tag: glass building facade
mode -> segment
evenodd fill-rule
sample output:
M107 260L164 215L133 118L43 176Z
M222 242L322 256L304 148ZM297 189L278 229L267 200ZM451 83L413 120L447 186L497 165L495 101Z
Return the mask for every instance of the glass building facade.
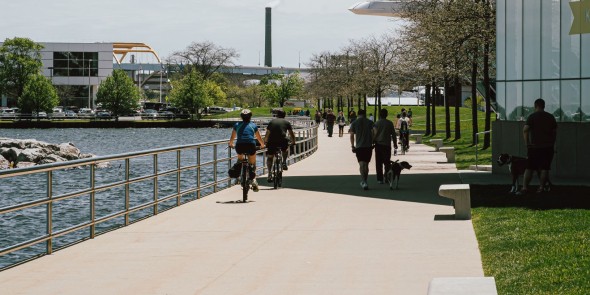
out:
M590 144L590 0L573 1L567 0L496 0L497 18L497 57L496 92L498 120L494 122L492 130L493 134L492 155L495 160L501 152L523 156L527 154L527 148L523 138L524 121L534 110L533 103L538 98L543 98L546 103L545 111L553 114L558 123L557 138L551 172L551 176L590 179L590 155L587 151ZM493 173L508 173L508 169L493 163Z
M584 27L590 25L590 3L586 0L581 1L557 0L496 0L497 13L497 99L500 120L517 121L524 120L533 110L534 99L543 98L546 102L546 111L555 115L557 122L590 122L590 32L585 33Z

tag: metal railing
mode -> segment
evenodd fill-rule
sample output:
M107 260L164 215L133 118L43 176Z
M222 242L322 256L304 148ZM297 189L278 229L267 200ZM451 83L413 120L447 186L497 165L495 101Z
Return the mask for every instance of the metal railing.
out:
M44 197L28 201L23 201L0 208L0 226L4 216L20 211L22 216L27 209L45 210L45 229L43 235L30 238L25 241L17 242L0 249L0 257L24 249L46 242L45 251L25 260L12 263L7 266L0 265L0 270L19 264L89 238L91 239L104 232L97 232L97 225L118 218L123 218L124 222L113 229L122 227L159 213L163 203L170 201L175 203L164 210L179 206L184 203L201 198L204 192L214 193L222 189L231 187L235 184L227 175L226 171L231 167L232 161L237 161L237 154L228 148L228 140L222 140L190 145L179 146L108 156L21 168L0 171L0 182L3 188L9 187L11 178L36 175L44 179L45 185L36 188ZM82 222L59 230L54 230L54 207L55 203L87 196L89 196L89 219ZM288 163L298 162L314 153L318 147L318 133L317 126L294 130L297 139L291 154L288 158ZM74 169L88 170L87 179L88 186L82 189L54 195L54 183L60 183L56 178L63 171L70 171ZM121 193L114 196L124 203L123 209L118 209L98 218L96 197L99 192L112 191L115 188L121 189ZM106 183L97 183L97 172L107 163L121 162L120 167L124 167L124 178ZM130 186L138 184L151 187L152 192L145 198L149 198L148 202L132 205L130 201ZM54 239L89 228L88 236L78 239L60 247L54 247ZM160 196L158 184L165 176L174 176L176 180L174 192L168 195ZM132 174L141 174L133 171L132 159L140 158L147 162L151 161L151 165L144 165L150 173L133 177ZM181 185L183 172L191 171L191 179L195 184L183 189ZM266 151L262 150L257 153L262 154L261 165L257 165L257 174L266 172ZM159 160L167 157L175 165L172 169L163 170L159 166ZM146 216L131 221L132 214L143 210L152 211ZM203 183L203 172L211 172L210 181ZM0 237L10 240L10 232L0 232ZM203 160L202 150L209 152L210 159ZM183 158L188 164L183 166Z

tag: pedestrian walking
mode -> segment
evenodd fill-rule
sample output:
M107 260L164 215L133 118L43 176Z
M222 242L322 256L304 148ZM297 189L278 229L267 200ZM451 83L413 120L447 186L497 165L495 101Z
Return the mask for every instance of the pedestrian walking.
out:
M353 153L355 153L358 161L361 178L361 184L362 189L367 190L369 189L367 181L368 180L369 166L372 156L372 146L374 135L374 123L366 118L366 111L362 109L358 111L358 118L351 124L349 129L351 146Z
M326 121L328 133L329 138L330 136L331 138L333 134L333 130L336 119L336 117L331 109L328 109L328 112L326 117Z
M397 151L397 143L396 134L393 122L387 119L388 113L387 109L381 109L379 113L379 118L375 124L374 128L375 132L375 136L374 140L375 144L375 159L377 180L379 184L384 184L384 177L391 168L391 143L393 143Z
M346 120L344 116L342 111L340 111L338 116L336 120L337 123L339 128L339 137L343 137L344 129L344 128L346 124Z

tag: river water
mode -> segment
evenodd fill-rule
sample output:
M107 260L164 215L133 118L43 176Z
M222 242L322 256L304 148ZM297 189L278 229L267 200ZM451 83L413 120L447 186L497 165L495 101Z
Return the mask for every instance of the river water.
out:
M50 143L58 143L71 142L84 153L91 153L100 156L104 156L174 146L229 139L230 129L155 129L16 129L0 130L0 137L20 139L33 139ZM0 249L43 236L46 232L47 206L43 205L0 215ZM47 181L45 172L33 175L0 179L0 208L46 198L47 194ZM55 202L53 206L52 232L63 230L90 221L90 194ZM89 168L84 168L61 170L53 172L53 197L90 188ZM121 186L96 193L96 219L107 216L125 209L125 187ZM130 208L153 201L154 184L152 179L130 185ZM124 161L110 162L108 167L96 170L96 186L103 185L124 180L125 176ZM0 269L17 262L25 260L45 252L45 242L0 257ZM152 155L131 159L131 179L153 173ZM174 174L157 178L158 199L177 192L177 176ZM60 247L88 237L90 231L86 228L55 239L53 246ZM158 156L158 171L164 171L176 168L176 152ZM181 191L196 186L197 170L189 170L181 173ZM121 226L125 220L120 217L97 225L96 232L103 232ZM196 165L197 161L195 150L180 153L182 166ZM208 166L201 170L201 186L213 180L213 166ZM131 221L139 220L153 214L152 207L130 214ZM204 163L212 160L213 148L202 148L200 162ZM220 163L217 168L218 177L225 177L228 163ZM157 207L161 210L173 207L177 201L172 200ZM183 195L183 202L194 199L196 194ZM211 193L212 189L202 191L202 196ZM219 148L218 152L227 153L224 149Z

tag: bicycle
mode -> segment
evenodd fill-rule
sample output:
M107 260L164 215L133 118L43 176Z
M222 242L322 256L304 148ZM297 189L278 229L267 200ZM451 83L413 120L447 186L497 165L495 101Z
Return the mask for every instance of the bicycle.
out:
M408 151L409 147L408 136L409 138L409 132L407 131L400 131L401 147L401 154L404 155Z
M272 169L269 173L273 180L274 189L278 189L277 188L282 186L283 161L282 151L278 148L274 155L273 160Z
M237 180L240 185L241 185L243 193L243 202L246 203L248 199L248 193L250 189L251 183L252 185L252 180L250 177L250 165L248 161L248 155L244 153L242 156L240 171L240 175Z

